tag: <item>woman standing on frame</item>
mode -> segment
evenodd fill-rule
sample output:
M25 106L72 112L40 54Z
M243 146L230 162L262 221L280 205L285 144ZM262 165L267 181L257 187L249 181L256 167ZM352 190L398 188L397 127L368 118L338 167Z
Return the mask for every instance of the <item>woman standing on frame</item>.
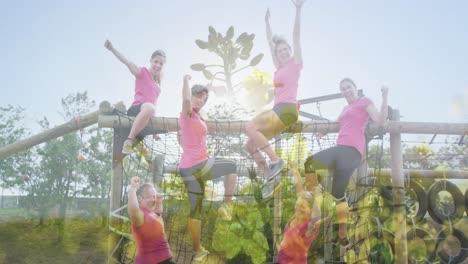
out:
M347 227L348 205L345 199L345 192L351 177L355 170L360 164L365 152L365 131L369 118L377 124L381 126L385 123L388 113L387 99L388 95L388 88L384 86L381 88L382 100L380 111L376 108L371 100L366 97L359 97L357 93L357 88L353 80L345 77L340 83L340 90L342 95L346 100L348 104L342 111L338 119L340 126L336 146L321 151L308 157L304 165L305 166L306 178L314 189L318 185L316 171L322 169L328 169L333 178L332 189L332 194L335 200L339 229L338 235L333 242L345 246L349 244L347 238Z
M207 132L207 127L204 120L200 115L200 111L207 101L209 92L207 87L202 85L197 84L189 88L191 76L185 74L183 82L183 96L182 111L179 118L181 133L181 143L183 151L179 165L179 171L185 184L191 206L188 224L194 250L193 255L193 261L202 261L210 253L201 246L201 213L206 181L216 179L224 176L224 187L225 189L224 202L218 210L218 214L226 221L231 220L231 210L229 205L231 204L236 182L237 165L234 161L208 156L208 148L206 140Z
M301 8L305 0L291 0L296 8L296 14L293 35L293 51L287 41L283 38L277 36L273 36L270 25L270 13L268 9L265 17L267 38L276 71L274 75L274 86L275 96L273 109L261 113L252 120L246 124L246 132L249 137L245 147L265 176L267 183L263 190L263 198L270 198L281 180L278 175L285 163L275 152L270 145L268 141L296 122L298 118L298 105L297 98L298 82L302 68L302 55L300 43L300 32ZM268 167L265 159L259 151L263 151L269 158L272 163Z

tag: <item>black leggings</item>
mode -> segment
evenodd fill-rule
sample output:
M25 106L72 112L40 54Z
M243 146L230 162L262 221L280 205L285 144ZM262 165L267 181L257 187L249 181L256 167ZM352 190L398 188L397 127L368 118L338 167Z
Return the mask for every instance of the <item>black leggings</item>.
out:
M307 158L307 159L304 165L306 173L311 173L321 169L328 169L333 179L332 190L332 194L334 198L340 201L344 201L344 195L350 179L354 171L359 166L362 157L360 153L356 148L349 146L338 145L333 147L323 150Z
M237 173L237 167L236 163L230 160L219 158L209 158L209 159L189 168L180 168L179 171L182 177L188 193L188 197L191 204L190 218L199 219L202 206L206 180L216 179L225 175Z
M141 106L144 104L143 103L136 105L132 105L127 111L127 116L131 116L135 117L139 114L141 110Z

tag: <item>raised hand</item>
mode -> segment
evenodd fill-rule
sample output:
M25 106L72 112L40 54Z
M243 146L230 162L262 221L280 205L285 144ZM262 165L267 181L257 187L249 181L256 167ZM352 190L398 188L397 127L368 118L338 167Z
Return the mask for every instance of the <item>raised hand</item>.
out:
M139 187L140 185L140 178L137 176L135 176L131 178L131 187L135 188L135 189Z
M268 24L270 17L270 13L269 8L268 8L265 15L265 20Z
M106 38L104 45L104 47L108 49L108 50L112 50L113 48L113 47L112 43L108 40Z
M387 98L389 89L387 86L382 86L381 88L382 96L383 98Z
M185 74L187 75L184 75L183 80L187 82L191 80L191 76L189 74Z
M292 2L296 7L297 8L301 8L303 4L306 0L291 0Z

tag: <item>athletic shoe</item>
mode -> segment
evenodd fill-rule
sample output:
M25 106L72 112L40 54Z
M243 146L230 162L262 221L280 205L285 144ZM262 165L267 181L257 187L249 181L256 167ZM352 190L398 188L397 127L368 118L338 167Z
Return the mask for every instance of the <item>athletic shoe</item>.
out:
M221 216L222 219L226 221L231 221L232 219L232 211L226 203L224 203L219 207L218 211L218 215Z
M202 249L202 250L198 252L194 252L193 255L193 261L195 261L199 262L205 259L210 252L205 249Z
M133 151L133 149L135 141L134 139L129 139L131 138L127 139L124 142L122 150L122 153L126 155L130 155Z
M281 184L281 177L273 177L275 178L268 182L267 182L262 191L262 195L263 199L267 199L272 197L274 193L278 188Z
M285 164L284 160L280 159L280 160L274 163L270 164L269 169L270 167L270 171L267 177L267 182L269 182L273 180L279 174L281 170L284 166Z

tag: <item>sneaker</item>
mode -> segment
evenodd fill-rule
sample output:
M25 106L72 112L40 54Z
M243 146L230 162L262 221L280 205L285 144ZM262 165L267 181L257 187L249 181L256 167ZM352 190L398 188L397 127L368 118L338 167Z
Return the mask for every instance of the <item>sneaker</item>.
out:
M267 182L262 191L262 195L263 199L267 199L272 197L274 193L278 188L281 184L281 177L275 177L275 178L268 182Z
M232 219L232 211L226 203L223 203L220 208L219 206L218 212L218 215L221 216L222 219L226 221L231 221Z
M204 249L200 250L202 251L194 252L193 255L193 261L197 261L198 262L204 260L210 252L208 250Z
M122 152L123 154L128 155L132 153L135 141L136 140L132 139L129 138L125 140L123 145Z
M267 177L267 182L269 182L273 180L279 174L281 170L284 166L285 164L284 160L280 159L280 160L274 163L270 164L269 168L270 170L269 174Z

